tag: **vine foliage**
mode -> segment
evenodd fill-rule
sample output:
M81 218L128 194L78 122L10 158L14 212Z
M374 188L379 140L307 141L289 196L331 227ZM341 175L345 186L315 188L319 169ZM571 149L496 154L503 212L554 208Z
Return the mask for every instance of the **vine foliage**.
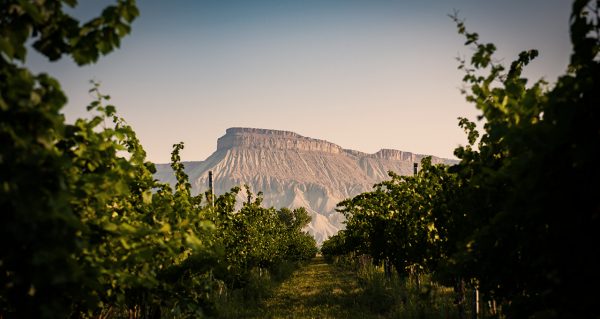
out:
M340 203L339 209L348 217L347 230L323 244L323 254L369 254L377 260L390 260L401 274L414 267L431 272L440 280L460 287L466 282L479 289L484 299L497 301L502 309L502 314L510 318L568 318L597 317L595 296L587 288L599 285L597 256L600 252L594 235L600 224L598 197L600 170L596 162L600 152L600 88L598 84L600 74L599 47L599 1L577 0L573 2L570 27L573 49L568 70L551 85L542 80L529 84L522 72L539 53L535 50L524 51L507 67L495 61L495 44L481 42L478 34L468 32L463 21L452 15L459 33L465 37L465 44L475 51L469 60L459 60L459 68L465 72L463 94L481 113L483 131L477 131L475 122L459 117L459 125L466 131L468 143L454 150L460 162L452 167L432 166L426 162L416 177L401 177L391 174L392 180L375 185L374 190Z
M311 219L305 209L279 210L261 207L261 195L236 210L237 188L208 201L202 195L194 196L180 156L184 143L174 144L171 165L178 182L173 186L154 180L155 165L146 160L146 154L131 126L118 116L109 96L102 94L97 83L93 83L90 92L94 98L88 107L91 116L68 125L60 111L67 100L58 82L47 74L32 74L24 65L28 44L53 61L69 55L79 65L91 63L119 46L121 38L129 33L131 24L138 13L134 0L121 0L105 9L100 16L82 24L62 11L65 6L75 7L77 1L3 1L0 10L0 318L196 318L216 314L215 302L230 289L246 286L253 271L270 272L284 263L305 261L316 253L316 242L302 230Z

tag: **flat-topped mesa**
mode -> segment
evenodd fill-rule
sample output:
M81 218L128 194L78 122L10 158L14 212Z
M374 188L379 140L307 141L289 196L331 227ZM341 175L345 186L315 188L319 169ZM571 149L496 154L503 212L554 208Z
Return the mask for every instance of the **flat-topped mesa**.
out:
M412 161L419 161L423 156L409 152L391 149L382 149L368 157L383 159L391 160Z
M217 144L217 150L227 150L235 147L258 148L280 149L308 151L318 151L336 154L342 153L343 149L338 145L322 140L305 137L293 132L276 130L234 127L226 130L226 134L218 139Z
M431 164L441 164L452 165L458 163L458 161L450 159L442 158L434 156L419 154L397 150L391 149L383 149L373 154L368 157L388 160L396 160L412 162L419 162L426 157L431 157Z

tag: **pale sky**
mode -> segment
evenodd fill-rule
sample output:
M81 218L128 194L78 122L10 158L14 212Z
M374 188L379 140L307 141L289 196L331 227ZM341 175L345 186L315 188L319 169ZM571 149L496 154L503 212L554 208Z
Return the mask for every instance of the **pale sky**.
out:
M462 73L457 68L456 56L467 56L471 52L447 15L457 9L470 31L479 32L481 41L496 43L498 55L508 66L521 50L538 49L541 55L530 65L526 74L532 82L541 77L552 83L565 71L571 50L568 27L571 2L566 0L449 0L445 1L357 0L252 0L173 1L139 0L141 15L133 24L133 33L123 39L121 48L90 66L78 67L67 58L52 64L30 50L27 63L35 72L45 71L58 78L69 98L69 103L63 110L69 122L86 115L85 106L91 101L89 80L94 79L102 83L102 91L110 96L119 113L135 129L151 161L164 164L169 161L172 144L183 141L186 147L182 154L183 161L203 160L216 150L216 140L230 127L251 127L294 131L305 136L327 140L343 147L371 153L388 148L452 158L455 146L466 143L466 137L457 124L457 117L464 116L475 119L479 112L460 95ZM75 14L83 19L91 17L110 1L83 0Z

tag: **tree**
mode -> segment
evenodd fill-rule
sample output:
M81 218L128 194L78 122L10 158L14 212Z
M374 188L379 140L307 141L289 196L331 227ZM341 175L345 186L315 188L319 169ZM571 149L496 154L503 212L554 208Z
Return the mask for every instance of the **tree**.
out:
M261 271L304 259L316 248L314 240L300 230L311 219L303 208L291 211L289 221L281 217L289 213L261 207L262 194L252 201L253 194L248 190L248 202L237 212L235 198L239 188L203 203L202 196L194 196L180 157L183 143L174 144L170 163L177 181L174 187L154 180L155 166L146 160L146 154L133 129L117 115L115 106L108 104L110 97L102 94L95 82L90 92L96 97L87 107L91 117L68 125L59 111L67 101L57 81L45 74L33 75L20 64L25 61L27 42L52 61L68 54L80 65L93 62L119 45L120 38L129 32L130 24L138 13L134 1L123 0L105 9L100 16L82 25L62 11L64 4L74 6L77 1L4 1L0 10L0 144L0 318L105 318L109 317L150 318L162 317L197 318L215 314L215 302L225 281L229 288L244 287L255 269Z
M21 317L35 317L52 318L63 317L70 312L71 297L81 293L82 268L75 262L74 256L80 244L78 233L82 225L71 206L68 188L70 162L56 145L67 132L60 110L67 101L58 82L47 74L35 75L20 65L25 62L28 44L32 43L33 48L53 61L65 55L70 56L80 65L91 63L119 46L120 39L129 33L131 23L138 14L134 0L119 1L116 5L107 7L100 16L82 25L63 11L63 5L74 7L77 1L5 1L0 4L0 143L0 179L2 183L0 190L0 308Z
M475 149L469 146L457 149L455 154L462 160L456 169L466 190L463 211L471 214L473 229L457 259L463 268L462 274L477 281L483 292L502 301L506 314L511 317L576 318L596 316L595 300L585 287L599 284L597 256L600 252L593 233L598 229L600 208L597 193L600 170L595 161L600 151L599 82L598 1L575 0L571 17L571 39L573 47L569 69L551 88L542 80L529 86L521 71L537 54L536 50L523 51L508 69L494 61L495 45L479 43L478 34L466 32L463 22L456 19L459 31L476 50L468 65L465 61L459 66L467 72L463 80L470 85L467 100L475 104L485 120L484 131Z
M569 70L551 87L542 79L530 85L522 75L524 67L539 54L536 50L523 51L508 68L495 60L495 44L480 42L478 34L468 32L463 22L453 15L459 34L465 35L465 44L475 49L469 61L461 60L459 66L465 73L463 80L467 86L463 92L468 102L475 104L485 122L481 135L476 129L475 123L461 117L458 124L467 132L468 144L454 150L460 163L450 168L425 166L416 178L395 177L375 186L375 190L340 203L348 219L345 234L323 244L326 252L332 252L341 247L345 252L358 251L370 254L377 259L390 258L398 268L418 264L438 273L438 278L465 280L481 289L484 299L498 300L504 314L510 318L571 318L598 317L595 296L589 289L600 284L597 257L600 253L595 234L600 225L600 207L597 193L600 188L600 166L595 162L600 154L600 89L598 82L600 76L599 1L577 0L573 3L571 19L571 38L573 49Z

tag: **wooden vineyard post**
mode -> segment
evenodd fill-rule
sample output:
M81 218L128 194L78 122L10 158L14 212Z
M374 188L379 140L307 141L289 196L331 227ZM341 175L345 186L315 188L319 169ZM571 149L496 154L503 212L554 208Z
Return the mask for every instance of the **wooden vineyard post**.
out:
M391 268L391 264L389 260L389 258L385 258L383 264L384 262L384 272L386 280L387 281L389 282L391 279L392 272Z
M213 206L214 208L214 199L213 182L213 175L212 171L209 171L208 175L209 189L209 195L212 208Z
M417 289L420 290L420 276L419 269L415 266L411 268L411 273L414 278ZM413 162L413 175L416 177L418 173L418 167L419 163L415 162L414 164Z
M465 302L465 283L463 279L458 277L456 283L455 281L455 286L454 288L456 296L455 303L457 307L457 311L458 317L460 319L466 319Z
M473 295L474 293L473 300L473 319L479 319L479 314L480 310L479 303L479 293L478 286L475 286L474 288Z

